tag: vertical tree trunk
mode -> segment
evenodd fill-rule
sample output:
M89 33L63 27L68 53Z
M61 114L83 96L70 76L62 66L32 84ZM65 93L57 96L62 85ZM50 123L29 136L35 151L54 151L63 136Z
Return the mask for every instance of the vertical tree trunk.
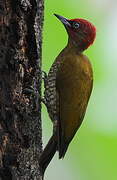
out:
M41 106L40 102L41 86L41 51L42 37L43 15L43 0L0 0L0 180L41 180L39 169L38 160L42 149L41 132Z

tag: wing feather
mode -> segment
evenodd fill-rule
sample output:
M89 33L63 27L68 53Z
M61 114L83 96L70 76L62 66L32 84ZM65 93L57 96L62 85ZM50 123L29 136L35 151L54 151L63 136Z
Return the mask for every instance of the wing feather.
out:
M84 117L86 110L86 109L91 92L92 88L92 73L91 66L89 62L87 62L86 67L86 69L88 65L89 71L90 69L89 74L85 73L78 63L76 59L73 63L73 61L68 60L68 63L64 62L61 65L57 73L56 80L56 84L58 100L59 101L58 106L59 104L58 111L58 138L58 144L59 158L65 157L64 156L67 150L69 144L76 132L80 126Z

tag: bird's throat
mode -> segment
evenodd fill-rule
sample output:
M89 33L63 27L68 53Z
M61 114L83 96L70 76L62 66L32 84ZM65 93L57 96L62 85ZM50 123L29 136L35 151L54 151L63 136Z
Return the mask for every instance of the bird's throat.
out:
M90 46L89 45L86 41L84 41L81 39L80 38L77 42L76 39L72 38L69 38L68 40L68 44L67 45L70 49L74 49L77 53L81 53Z

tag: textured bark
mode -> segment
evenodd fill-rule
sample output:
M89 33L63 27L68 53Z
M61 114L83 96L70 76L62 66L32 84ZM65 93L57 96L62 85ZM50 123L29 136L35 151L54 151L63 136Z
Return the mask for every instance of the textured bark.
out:
M41 50L42 38L43 16L43 0L0 0L0 180L39 180L41 179L38 160L42 149L42 143L41 138L42 134L41 129L41 106L40 102L41 88Z

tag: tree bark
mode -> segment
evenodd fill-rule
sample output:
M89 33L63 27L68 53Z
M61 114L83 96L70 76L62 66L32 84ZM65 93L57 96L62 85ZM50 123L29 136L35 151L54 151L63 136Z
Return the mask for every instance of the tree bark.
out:
M42 143L41 136L42 138L41 123L41 106L40 102L41 90L41 61L42 39L43 15L44 8L44 4L43 0L0 0L0 180L41 180L41 175L40 175L38 159L42 150Z

